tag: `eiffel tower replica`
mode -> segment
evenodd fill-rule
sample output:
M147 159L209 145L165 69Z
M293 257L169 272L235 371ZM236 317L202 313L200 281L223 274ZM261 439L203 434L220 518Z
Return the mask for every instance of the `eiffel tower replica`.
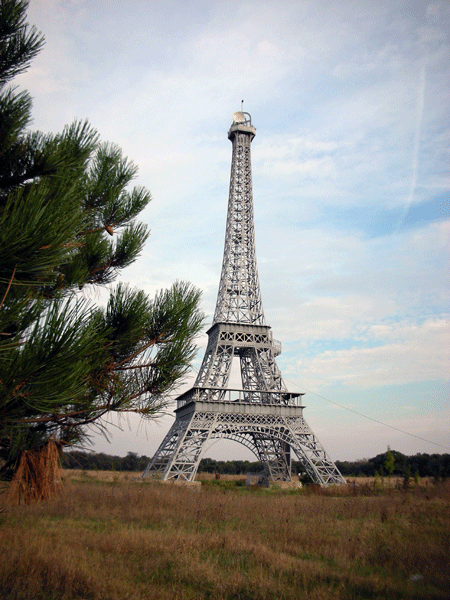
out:
M299 458L305 471L314 482L324 486L346 482L304 419L300 393L288 392L275 359L281 352L281 344L273 340L271 328L265 323L256 262L251 163L251 143L256 133L249 113L240 111L235 113L227 136L232 143L232 160L224 253L220 283L213 323L208 332L208 343L201 367L193 387L178 397L175 421L142 476L149 474L161 480L194 480L203 452L210 441L222 438L233 440L249 448L264 465L263 479L274 482L291 481L291 450ZM228 388L233 358L239 362L242 385L237 389Z

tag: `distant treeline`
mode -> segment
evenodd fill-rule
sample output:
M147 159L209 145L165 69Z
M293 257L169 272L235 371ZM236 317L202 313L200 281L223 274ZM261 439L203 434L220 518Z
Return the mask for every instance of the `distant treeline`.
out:
M407 456L395 450L389 450L393 457L393 470L392 475L397 476L402 476L409 475L413 477L416 475L420 477L446 478L450 477L450 454L418 454L411 456ZM389 469L387 465L388 451L372 458L355 461L336 461L336 465L344 476L375 476L376 473L380 476L385 476L389 474Z
M378 455L373 458L354 461L336 461L335 464L344 476L388 476L390 469L393 476L412 476L442 478L450 477L450 454L419 454L408 456L394 450L390 450L391 457L388 456L388 452ZM70 469L132 471L137 472L144 470L150 461L150 457L130 452L124 457L114 456L100 453L77 451L63 453L63 467ZM262 463L243 460L220 461L208 458L200 460L199 472L227 474L245 474L249 472L258 473L263 469ZM301 473L303 469L300 461L292 461L292 473ZM389 469L389 458L393 463L393 468Z

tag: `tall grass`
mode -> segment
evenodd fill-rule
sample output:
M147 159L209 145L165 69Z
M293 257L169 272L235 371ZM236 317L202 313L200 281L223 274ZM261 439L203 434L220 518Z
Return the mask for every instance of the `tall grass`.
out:
M73 600L226 599L257 600L302 598L314 600L355 599L449 599L450 579L448 558L450 546L450 484L442 483L425 488L374 490L373 485L351 486L323 490L312 487L297 491L249 489L234 486L230 481L208 481L198 490L169 485L144 483L112 473L108 482L91 475L76 474L63 496L44 503L12 508L3 513L0 529L0 543L4 551L0 561L0 597L15 600Z

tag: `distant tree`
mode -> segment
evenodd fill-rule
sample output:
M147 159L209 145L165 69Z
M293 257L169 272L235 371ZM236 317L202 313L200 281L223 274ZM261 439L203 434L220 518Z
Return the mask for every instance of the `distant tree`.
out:
M393 475L395 462L394 456L390 449L389 445L387 451L385 460L384 465L385 468L388 473L389 477Z
M128 471L137 471L139 468L139 457L137 453L133 452L128 452L126 457L121 461L121 470Z
M409 468L411 473L416 473L420 477L440 477L450 477L450 454L418 454L411 456L407 456L395 450L389 449L391 455L390 462L394 461L394 465L392 474L401 476L405 474ZM381 478L387 473L386 462L388 452L376 456L367 460L349 461L336 461L336 465L340 471L345 476L357 476L360 474L367 476L374 476L376 471Z
M110 412L134 412L151 419L165 405L167 396L187 370L195 353L194 339L202 324L203 316L199 310L200 292L187 283L176 283L168 290L159 292L153 299L122 284L112 289L105 309L89 303L80 291L90 286L104 286L113 282L121 271L138 257L148 236L147 226L134 220L150 200L150 194L142 187L127 188L137 173L137 167L125 158L117 146L100 143L98 133L87 123L76 122L55 136L27 130L31 117L31 97L8 85L12 78L26 69L43 44L43 36L25 23L27 2L20 0L3 0L0 4L0 459L3 463L0 475L13 480L16 497L25 496L33 490L36 498L45 497L44 475L56 457L50 446L59 450L86 438L88 427Z
M135 452L130 452L124 457L109 455L102 453L70 450L62 453L62 466L66 469L99 470L134 471L143 471L148 464L150 459L146 455L138 456Z
M209 473L213 473L220 472L219 469L217 462L213 459L209 458L204 458L206 459L201 459L199 467L199 471L202 472Z
M377 470L375 470L374 475L374 487L375 489L379 487L379 474Z
M408 464L404 472L403 479L403 488L405 489L409 489L410 485L411 476L411 472L410 465Z

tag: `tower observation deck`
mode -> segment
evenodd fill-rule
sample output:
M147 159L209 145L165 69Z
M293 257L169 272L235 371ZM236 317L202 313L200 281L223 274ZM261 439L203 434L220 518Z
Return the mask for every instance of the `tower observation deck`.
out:
M273 340L271 329L265 322L256 261L251 159L251 143L257 133L249 113L241 111L234 113L228 137L232 143L232 158L224 251L219 289L212 326L208 329L208 343L200 369L193 387L178 397L175 421L144 472L164 480L177 479L193 482L204 451L212 441L221 438L234 440L249 448L264 465L264 478L270 481L291 481L291 455L293 451L312 480L321 485L346 482L304 419L301 393L288 391L275 359L281 352L280 344ZM236 390L228 387L233 359L239 363L242 385Z

